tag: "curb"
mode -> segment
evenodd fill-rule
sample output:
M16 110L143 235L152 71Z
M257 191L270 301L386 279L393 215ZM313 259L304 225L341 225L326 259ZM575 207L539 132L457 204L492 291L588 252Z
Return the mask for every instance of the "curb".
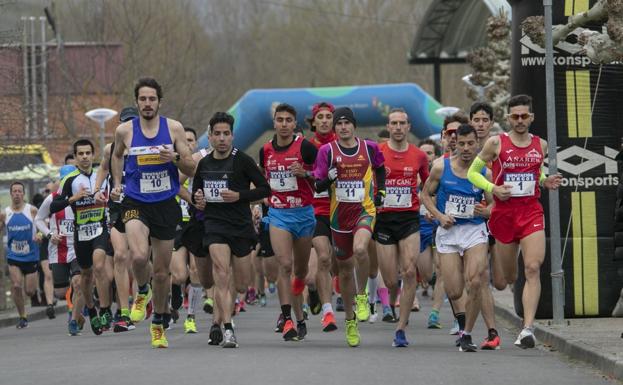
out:
M39 320L43 319L47 319L46 311L46 307L41 307L34 311L30 307L31 311L28 315L28 321L30 322ZM15 327L19 319L17 312L8 317L0 319L0 328L9 327L11 326ZM57 317L61 316L66 315L68 309L66 305L56 305L55 308Z
M570 358L589 364L603 373L616 379L623 381L623 360L617 360L610 356L597 351L593 348L578 340L570 339L565 338L562 334L541 325L535 325L535 334L539 341L545 344L549 345ZM519 329L523 328L522 319L516 315L513 311L495 302L495 315L500 318L510 323L515 327Z

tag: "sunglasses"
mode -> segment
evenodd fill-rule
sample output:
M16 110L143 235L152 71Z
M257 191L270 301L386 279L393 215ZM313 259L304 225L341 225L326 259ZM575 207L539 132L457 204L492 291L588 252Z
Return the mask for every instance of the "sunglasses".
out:
M512 120L516 120L515 121L520 119L525 120L526 120L533 116L532 115L531 113L526 113L522 114L511 114L507 116Z

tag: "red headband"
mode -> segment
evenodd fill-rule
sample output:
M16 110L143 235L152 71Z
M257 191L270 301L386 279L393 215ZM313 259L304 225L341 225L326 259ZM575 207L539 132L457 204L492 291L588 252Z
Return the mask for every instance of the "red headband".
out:
M335 109L335 108L331 103L325 102L315 104L312 108L312 118L314 118L319 111L324 108L328 109L329 111L333 113Z

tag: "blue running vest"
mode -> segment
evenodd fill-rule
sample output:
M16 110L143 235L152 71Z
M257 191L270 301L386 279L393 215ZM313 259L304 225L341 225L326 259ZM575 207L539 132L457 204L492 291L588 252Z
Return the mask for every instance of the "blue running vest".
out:
M25 204L21 212L13 212L10 207L5 208L7 236L7 259L20 262L39 262L39 253L38 246L34 239L36 232L31 213L31 205Z
M452 170L449 158L444 158L444 168L437 192L437 202L436 206L439 211L448 215L453 216L456 220L456 224L479 224L484 222L485 218L478 216L473 216L474 207L483 200L483 191L470 183L467 178L461 178L456 176ZM486 175L486 168L483 167L481 174Z

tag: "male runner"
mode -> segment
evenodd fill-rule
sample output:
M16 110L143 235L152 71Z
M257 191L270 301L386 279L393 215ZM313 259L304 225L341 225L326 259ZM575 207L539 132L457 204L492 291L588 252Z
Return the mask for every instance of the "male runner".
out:
M33 221L37 213L37 209L24 201L25 187L21 182L17 181L10 184L11 205L5 208L4 212L0 212L0 233L6 225L7 233L7 252L6 256L11 283L11 295L19 314L19 319L16 327L19 329L26 328L28 324L25 306L24 294L29 298L37 291L38 279L37 271L39 260L39 256L37 232Z
M243 152L232 146L234 118L225 112L216 112L210 120L209 131L209 140L214 150L200 161L197 167L193 181L194 200L204 204L204 247L208 247L214 270L215 290L215 305L221 315L225 330L223 344L223 348L234 348L238 346L231 319L233 307L233 295L230 291L230 282L233 278L237 292L245 292L247 288L246 283L250 278L251 270L251 252L257 243L251 215L250 203L261 199L270 195L270 187L252 158ZM256 188L251 188L252 183Z
M276 107L273 120L276 134L272 140L264 145L259 154L260 166L264 171L271 188L269 202L270 206L268 215L271 244L280 266L278 283L278 293L284 320L283 338L287 341L304 339L307 332L302 308L303 302L302 295L305 285L312 239L316 223L312 204L313 196L313 179L310 171L316 158L317 151L315 146L301 136L295 135L296 119L296 110L290 105L283 103ZM296 330L291 317L292 304L297 320Z
M545 256L545 238L543 209L539 201L540 188L558 189L563 177L559 174L546 177L542 169L544 159L547 154L547 141L529 133L529 128L534 119L532 111L532 97L525 95L515 95L508 101L508 121L511 128L510 132L489 138L469 169L468 178L475 186L493 194L495 201L489 222L489 228L496 241L496 251L494 263L499 265L503 275L496 274L498 270L494 267L494 284L500 291L517 279L517 268L518 248L521 247L526 280L522 296L524 313L523 328L514 344L522 348L532 348L537 344L533 331L533 323L541 292L540 268ZM485 179L478 171L489 162L493 162L493 184Z
M344 302L346 319L346 338L348 346L355 347L360 344L360 336L353 306L355 295L357 291L354 271L356 260L360 266L367 266L368 253L367 255L368 244L371 238L376 214L376 207L382 205L385 194L385 171L383 154L379 150L376 143L359 139L355 136L356 122L355 116L350 108L345 107L334 110L333 124L338 140L326 144L321 147L314 168L314 173L316 180L316 191L323 191L330 188L331 205L330 210L330 223L339 273L339 284ZM375 178L377 189L375 197ZM363 306L367 306L367 299Z
M446 292L453 304L459 327L463 331L460 338L460 351L475 352L478 348L472 343L471 334L481 306L481 277L487 268L488 234L484 219L489 216L488 208L482 205L483 191L473 187L467 179L467 171L476 154L478 146L477 136L474 128L466 123L458 128L456 135L457 139L456 155L435 161L428 181L425 185L422 194L423 203L439 223L436 235L436 245ZM464 288L467 292L466 302L458 300L463 296ZM488 175L485 167L479 171L484 175ZM487 196L487 201L491 202L491 197Z
M154 78L141 78L134 87L134 94L140 116L136 119L120 124L115 131L115 147L112 158L111 167L115 186L111 194L117 195L121 193L121 176L125 167L125 196L123 202L123 219L128 237L131 241L129 245L134 275L138 285L138 293L129 317L134 322L141 322L145 317L145 308L152 296L149 265L150 245L153 257L154 312L150 328L152 348L167 348L168 344L163 326L163 316L168 309L168 297L170 286L169 269L176 226L181 220L181 213L175 197L179 190L179 179L178 168L187 175L193 175L195 165L186 141L182 125L178 122L160 115L159 110L162 98L162 88ZM128 154L124 168L123 155L127 148Z
M424 264L418 262L420 248L418 182L418 176L421 183L425 183L429 175L427 155L409 142L407 137L411 127L408 116L403 109L394 109L389 112L387 127L389 134L389 140L379 146L385 160L386 181L385 179L386 195L383 206L379 208L374 233L381 271L385 284L390 291L398 291L398 273L400 269L403 285L400 298L400 313L393 342L394 347L405 347L409 344L405 332L415 295L417 283L416 268L425 281L431 280L432 272L432 263Z

